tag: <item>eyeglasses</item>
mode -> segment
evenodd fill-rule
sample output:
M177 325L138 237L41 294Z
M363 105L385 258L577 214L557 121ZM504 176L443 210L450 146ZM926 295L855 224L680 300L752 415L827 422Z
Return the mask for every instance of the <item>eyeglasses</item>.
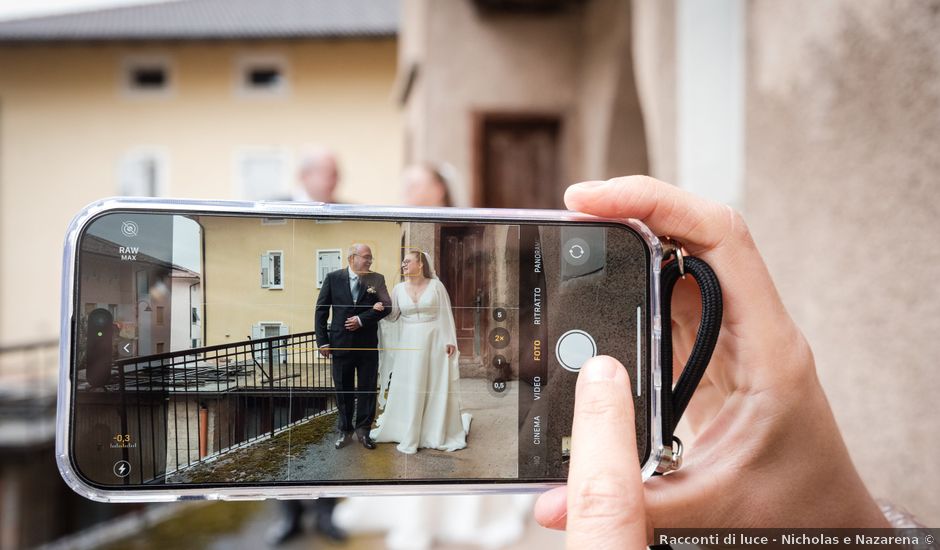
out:
M373 261L373 259L374 259L372 255L361 255L357 253L353 255L363 258L368 261Z

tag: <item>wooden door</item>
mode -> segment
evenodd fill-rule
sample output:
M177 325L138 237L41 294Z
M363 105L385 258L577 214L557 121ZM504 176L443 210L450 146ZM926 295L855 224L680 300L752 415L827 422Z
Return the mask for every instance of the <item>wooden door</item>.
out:
M476 145L475 206L505 208L564 208L561 189L560 158L560 119L556 116L542 116L499 114L483 114L478 120Z
M483 246L484 228L480 226L442 226L440 230L440 244L441 266L439 277L449 293L453 310L457 333L459 351L465 358L479 356L482 345L482 335L485 329L486 317L483 306L487 303L488 298L487 281L486 277L489 259L489 255Z

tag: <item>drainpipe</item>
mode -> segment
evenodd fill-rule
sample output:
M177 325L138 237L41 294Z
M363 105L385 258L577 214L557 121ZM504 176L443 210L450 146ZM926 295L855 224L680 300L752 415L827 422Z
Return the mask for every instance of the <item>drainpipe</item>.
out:
M199 407L199 456L200 460L207 456L208 430L208 409L204 404Z

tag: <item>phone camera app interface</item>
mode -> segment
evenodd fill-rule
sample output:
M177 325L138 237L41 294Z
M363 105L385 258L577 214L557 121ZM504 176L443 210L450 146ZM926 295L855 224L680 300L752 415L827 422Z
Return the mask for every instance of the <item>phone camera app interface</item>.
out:
M98 485L297 483L308 484L351 484L381 481L530 481L562 479L566 476L574 380L583 361L601 352L631 357L642 320L628 314L625 322L598 326L576 315L588 291L592 308L631 285L638 304L645 300L643 275L631 278L611 271L606 228L495 224L117 213L96 218L81 237L75 310L73 458L81 475ZM597 290L598 281L607 281L607 290Z

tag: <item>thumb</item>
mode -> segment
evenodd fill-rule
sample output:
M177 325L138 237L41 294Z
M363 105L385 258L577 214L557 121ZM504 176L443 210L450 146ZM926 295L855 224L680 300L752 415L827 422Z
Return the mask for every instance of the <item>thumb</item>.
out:
M627 373L622 364L610 357L600 356L587 361L582 367L577 382L572 437L571 459L567 490L567 548L611 548L624 549L645 548L647 540L645 507L640 466L637 452L633 405Z

